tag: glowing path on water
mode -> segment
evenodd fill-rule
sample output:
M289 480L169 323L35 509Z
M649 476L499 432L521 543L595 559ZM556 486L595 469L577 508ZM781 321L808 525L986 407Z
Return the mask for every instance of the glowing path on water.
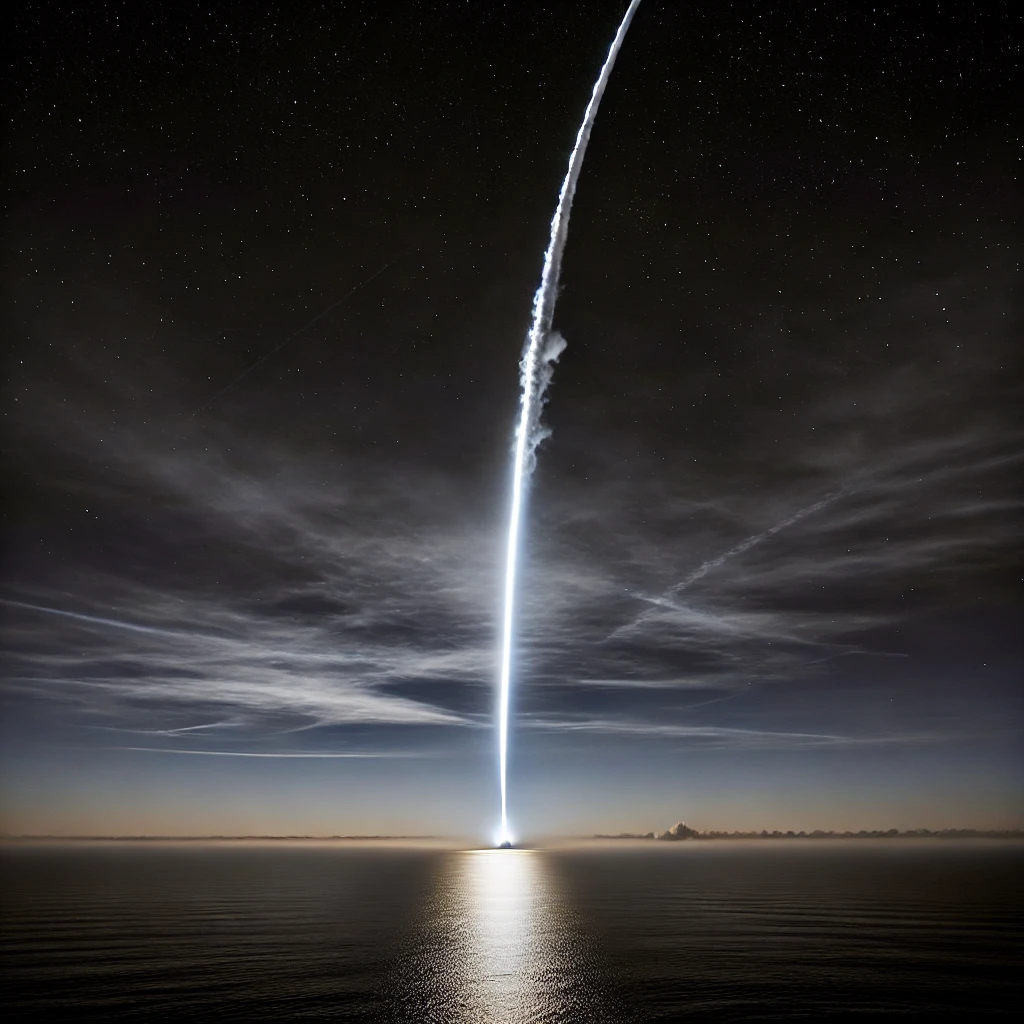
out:
M508 825L507 802L507 767L514 602L520 523L523 500L524 479L532 471L535 449L545 434L539 427L539 416L545 390L551 378L552 365L565 346L564 339L551 331L563 253L575 189L598 108L622 43L640 0L631 0L595 84L576 139L550 228L549 244L545 253L541 281L534 298L531 324L520 366L522 399L516 436L507 552L498 718L501 819L498 844L513 840Z

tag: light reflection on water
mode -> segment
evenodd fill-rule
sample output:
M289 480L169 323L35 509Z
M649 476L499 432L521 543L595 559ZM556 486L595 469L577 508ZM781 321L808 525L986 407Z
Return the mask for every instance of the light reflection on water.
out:
M549 861L542 853L526 850L474 850L447 857L425 911L417 946L401 966L400 999L409 1018L449 1024L535 1024L560 1021L591 1022L623 1019L621 1014L611 1015L602 1005L598 990L598 975L588 946L577 931Z
M537 857L530 851L508 850L471 851L458 859L457 893L465 903L469 926L464 933L469 945L465 952L462 985L465 1002L477 1019L506 1020L527 1020L536 1016L536 996L544 987L544 978L553 953L550 945L554 930L549 919L554 912L550 899L546 898L544 875L538 871Z
M764 843L645 844L641 847L598 844L576 849L457 853L344 844L85 844L0 847L0 984L9 1019L105 1021L347 1021L351 1024L585 1024L696 1020L834 1019L833 1015L958 1020L1010 1015L1024 1000L1019 964L1023 899L1022 845L1006 841L771 841Z

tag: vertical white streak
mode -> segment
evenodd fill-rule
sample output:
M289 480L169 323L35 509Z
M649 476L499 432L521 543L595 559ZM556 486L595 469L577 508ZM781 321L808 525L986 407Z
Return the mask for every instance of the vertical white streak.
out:
M564 340L551 332L562 258L576 186L597 111L621 45L640 0L631 0L594 87L577 136L551 224L549 242L545 255L540 284L534 298L531 324L520 366L522 398L516 437L506 566L505 599L499 699L499 764L501 799L501 841L509 838L507 812L507 765L510 686L516 570L524 478L532 468L534 452L543 435L537 426L544 393L551 376L551 364L564 348Z

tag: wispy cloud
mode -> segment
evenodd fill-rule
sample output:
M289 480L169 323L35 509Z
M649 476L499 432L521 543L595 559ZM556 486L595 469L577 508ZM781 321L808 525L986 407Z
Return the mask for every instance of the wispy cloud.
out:
M286 751L282 752L234 751L128 746L105 748L108 749L147 753L192 756L279 759L341 759L410 758L424 755L407 752L332 752Z
M870 735L852 735L736 728L732 727L655 722L631 721L619 719L570 719L562 720L537 718L529 722L529 727L567 733L599 733L697 742L705 746L751 749L756 748L789 748L866 746L912 743L928 743L948 739L948 735L921 731L909 733L904 732Z
M810 357L819 386L784 431L746 430L742 448L704 472L709 444L681 439L673 457L647 463L635 455L628 473L606 469L617 438L588 436L575 442L601 472L571 474L572 430L542 458L530 502L518 614L515 700L523 722L539 729L673 737L695 743L825 746L920 741L938 734L898 725L884 734L781 727L761 705L753 728L745 695L772 684L825 685L830 670L903 656L898 629L914 616L973 596L994 600L1021 541L1021 496L1012 483L1024 449L1003 393L994 401L1000 357L960 356L951 337L907 346L902 360L843 373L825 355ZM81 512L85 526L71 558L13 560L2 597L8 699L46 707L52 717L144 735L189 737L196 754L280 753L243 747L270 735L303 736L325 727L359 732L361 750L377 728L467 730L492 724L505 500L489 478L441 472L414 460L335 452L324 438L308 444L242 438L227 425L173 422L166 410L128 429L95 411L70 414L59 404L22 415L24 450L44 444L61 450L63 471L45 484ZM128 385L125 402L151 401Z

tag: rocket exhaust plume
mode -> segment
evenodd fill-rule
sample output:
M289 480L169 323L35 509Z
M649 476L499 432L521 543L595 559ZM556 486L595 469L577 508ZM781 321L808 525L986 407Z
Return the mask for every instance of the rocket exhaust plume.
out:
M518 546L525 479L534 469L536 448L546 435L539 421L545 393L553 372L553 364L565 347L565 340L551 329L557 296L561 265L575 190L598 109L622 43L640 0L631 1L617 31L594 87L575 141L550 228L549 242L544 257L540 284L534 296L531 323L520 364L521 396L520 413L515 439L512 492L508 535L498 717L501 818L498 845L511 843L507 811L507 766L511 664L513 641L513 616Z

